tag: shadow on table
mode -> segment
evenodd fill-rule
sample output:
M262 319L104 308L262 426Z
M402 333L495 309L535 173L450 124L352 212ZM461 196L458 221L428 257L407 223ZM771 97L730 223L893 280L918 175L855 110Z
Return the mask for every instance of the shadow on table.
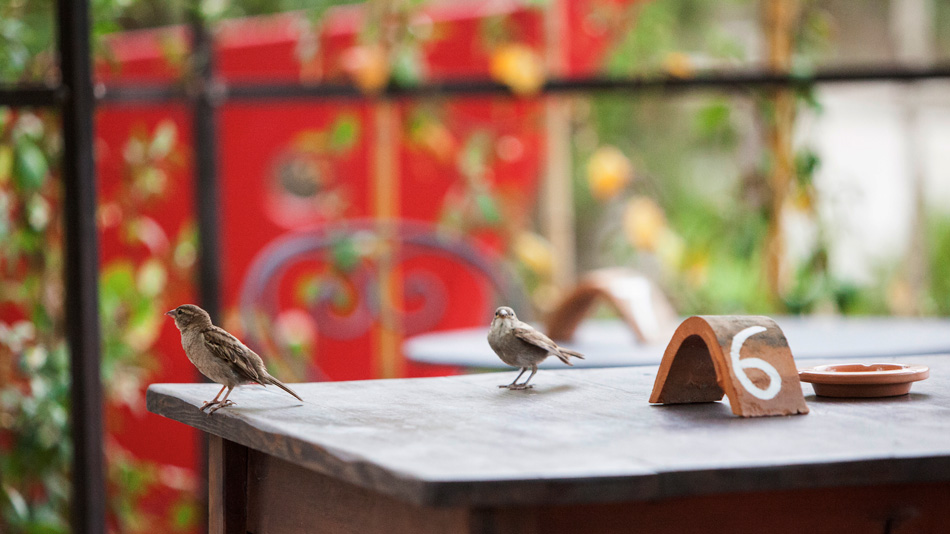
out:
M679 404L652 404L651 406L669 413L671 416L680 418L686 423L707 423L711 420L720 419L741 420L732 413L731 407L726 402L709 402L707 403Z
M848 398L826 397L813 394L805 396L806 403L833 404L877 403L912 402L922 402L930 400L932 396L928 394L914 392L904 395L884 397L856 398Z
M498 388L499 393L523 394L528 395L553 395L561 393L565 393L577 389L577 386L572 384L563 384L553 387L536 386L526 390L509 390L502 388Z

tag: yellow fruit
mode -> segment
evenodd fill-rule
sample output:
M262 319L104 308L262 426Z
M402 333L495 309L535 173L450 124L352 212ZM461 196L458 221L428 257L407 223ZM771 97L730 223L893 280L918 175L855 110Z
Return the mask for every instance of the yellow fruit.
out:
M0 184L7 182L12 173L14 159L14 155L12 147L7 145L0 146Z
M451 160L457 148L455 139L451 132L446 126L441 123L433 121L426 121L420 128L419 134L419 139L422 145L442 162L447 162Z
M795 208L803 212L809 212L813 211L814 205L814 199L813 190L808 187L799 187L793 194L793 201Z
M694 67L692 61L689 56L681 52L673 52L668 54L664 60L664 67L667 73L676 78L689 78L693 76L694 72Z
M513 248L517 259L533 272L543 277L550 277L553 271L553 252L550 244L542 237L534 233L525 231L520 233L514 240Z
M545 81L544 65L539 55L532 49L525 45L517 43L508 43L497 48L493 51L490 61L490 73L492 78L509 86L516 94L527 95L536 93L543 85Z
M680 270L685 252L685 240L668 227L660 231L657 241L656 248L656 253L663 265L669 269Z
M588 184L592 194L595 198L602 201L612 198L630 182L633 177L633 167L629 160L618 148L609 145L598 148L592 156L587 165L587 174Z
M709 278L709 252L702 250L693 250L686 256L688 256L683 262L683 278L689 286L695 288L704 286Z
M345 54L343 60L344 66L358 87L365 92L374 93L384 88L388 82L390 74L390 66L384 48L377 44L372 45L361 45L350 48Z
M655 252L666 229L666 220L663 210L650 198L639 196L631 199L628 203L623 215L623 229L628 240L636 249Z

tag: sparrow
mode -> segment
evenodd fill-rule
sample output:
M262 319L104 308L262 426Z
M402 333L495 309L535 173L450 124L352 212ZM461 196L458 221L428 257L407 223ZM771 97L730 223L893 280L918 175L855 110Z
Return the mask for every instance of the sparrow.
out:
M228 400L231 391L237 386L252 383L264 385L275 385L301 401L304 400L292 390L267 372L261 357L225 330L212 324L209 314L199 307L191 304L186 304L164 313L174 319L175 323L181 334L181 342L187 357L203 375L222 386L217 395L201 407L201 412L210 407L209 415L221 408L234 405L234 401ZM221 393L228 389L223 399L219 400Z
M538 370L538 364L550 355L554 355L567 365L573 365L568 357L585 358L581 353L560 347L553 341L530 325L520 321L510 307L503 306L496 309L487 337L489 345L504 363L516 367L520 367L521 371L512 383L498 387L513 390L522 390L531 388L528 383ZM517 382L529 367L532 372L524 383L518 384Z

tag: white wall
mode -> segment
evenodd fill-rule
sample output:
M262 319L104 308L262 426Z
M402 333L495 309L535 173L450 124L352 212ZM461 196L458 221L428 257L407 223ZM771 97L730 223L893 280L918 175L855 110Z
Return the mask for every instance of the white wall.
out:
M824 108L820 115L804 118L799 135L816 149L823 161L814 181L819 192L819 212L826 224L831 242L832 271L837 275L860 282L869 282L877 268L897 263L908 251L914 206L914 175L919 172L924 180L925 200L929 208L950 214L950 82L929 82L915 85L887 84L860 84L821 87L818 97Z

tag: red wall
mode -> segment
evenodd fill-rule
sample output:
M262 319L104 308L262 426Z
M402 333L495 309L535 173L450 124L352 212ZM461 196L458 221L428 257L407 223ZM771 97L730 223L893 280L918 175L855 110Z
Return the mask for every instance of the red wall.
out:
M278 238L306 228L317 230L347 219L374 217L374 160L380 147L375 124L377 110L371 100L292 101L231 101L221 106L218 129L223 263L223 292L229 328L240 331L236 307L250 265ZM508 210L505 215L525 225L531 214L542 168L544 106L539 100L502 97L478 97L428 101L431 108L419 108L422 102L397 101L394 138L396 193L391 206L400 219L436 222L446 198L470 193L457 163L465 143L475 132L487 131L493 152L484 179L491 194ZM345 81L342 57L356 42L363 15L359 7L330 10L313 37L298 14L224 22L215 32L218 75L228 82ZM492 50L483 37L486 18L504 19L509 38L541 51L543 36L542 12L505 2L479 2L432 8L418 15L431 22L432 38L421 47L431 79L487 78ZM123 178L122 148L134 128L154 130L161 120L171 120L178 126L180 162L169 175L169 195L148 212L170 236L193 222L193 160L189 110L180 104L103 105L97 116L97 162L103 199L107 202ZM183 68L173 51L187 49L186 33L181 27L121 34L108 41L114 63L100 65L97 74L105 84L175 82ZM196 466L196 437L182 426L145 413L125 411L109 415L114 438L138 455L161 463L190 468ZM483 311L493 304L484 280L445 258L417 258L400 266L399 281L421 266L437 272L452 303L433 328L442 329L488 323ZM561 15L569 18L560 52L568 63L568 75L590 74L600 60L608 37L591 13L613 7L617 1L564 2ZM345 341L318 334L311 360L327 378L336 380L372 378L379 374L377 325L364 335ZM167 320L157 345L158 360L151 382L189 382L199 379L181 351L177 329ZM306 202L291 202L279 186L281 173L319 176L319 195ZM488 255L505 253L504 232L490 229L474 231L469 238ZM419 111L439 114L439 128L421 143L413 138L409 126ZM143 254L104 230L102 260ZM351 121L357 134L344 150L327 139L343 119ZM169 289L170 306L195 300L195 287L182 283ZM315 56L301 61L298 50L301 38L314 38L320 44ZM452 371L415 366L401 361L398 368L413 376ZM281 306L300 307L290 286L279 289ZM315 379L305 369L300 379Z

